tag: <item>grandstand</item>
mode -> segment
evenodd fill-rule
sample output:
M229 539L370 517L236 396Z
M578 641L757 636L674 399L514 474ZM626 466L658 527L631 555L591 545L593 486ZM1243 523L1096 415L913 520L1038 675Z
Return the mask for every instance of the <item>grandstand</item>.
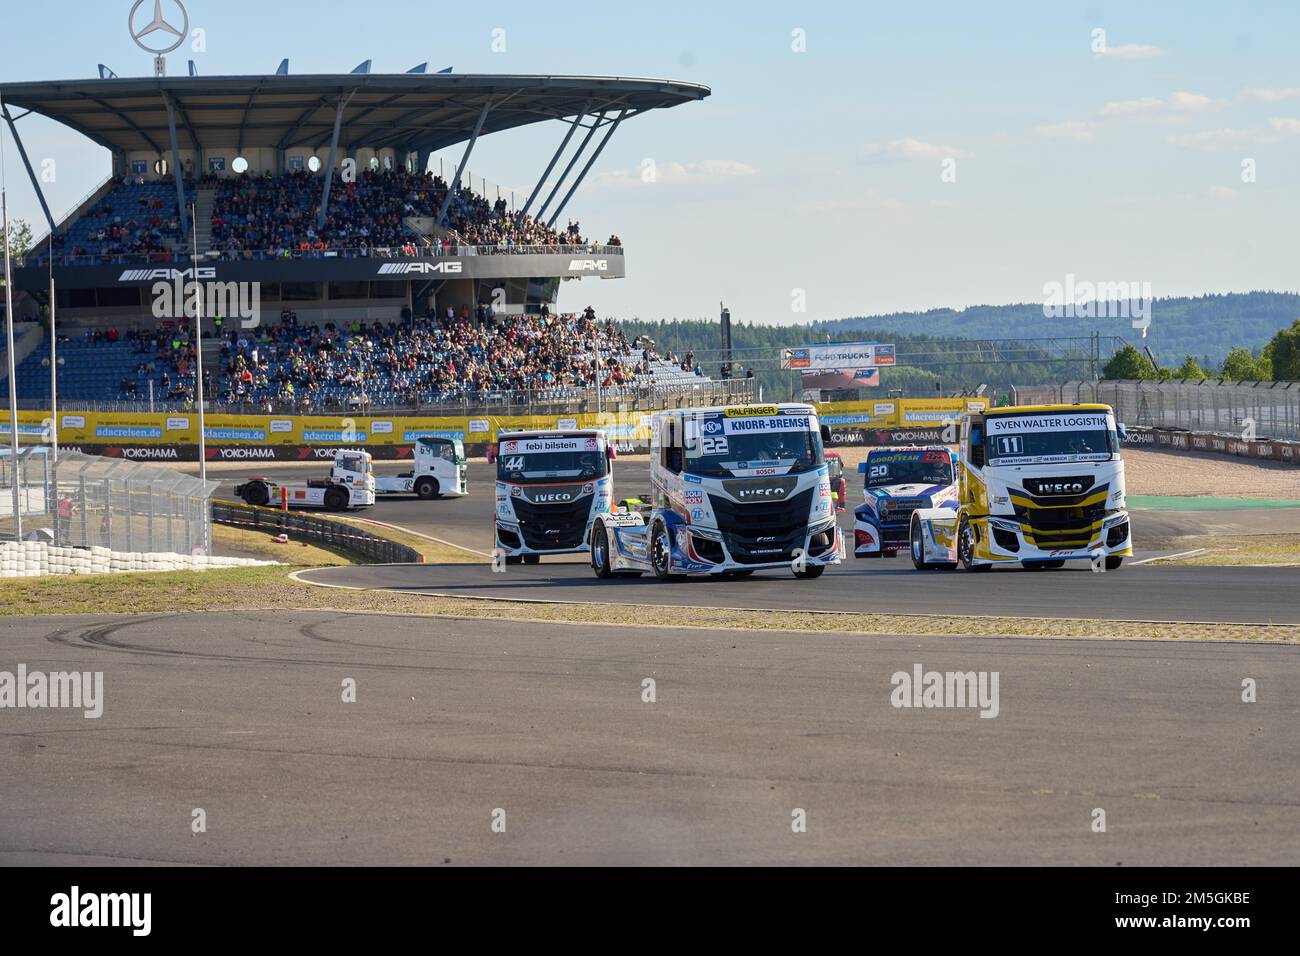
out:
M623 277L627 256L618 235L594 242L564 211L620 123L643 113L705 98L709 88L675 81L600 77L370 74L367 67L353 74L153 77L0 84L6 115L49 228L14 272L21 319L37 320L48 299L51 270L57 291L62 401L188 403L193 397L196 348L204 350L206 396L217 405L306 409L511 399L522 392L560 396L592 388L669 390L690 387L698 377L656 357L634 355L591 316L559 315L562 280ZM22 120L30 114L48 117L109 150L111 167L103 181L67 215L56 221L21 144ZM546 121L561 129L556 152L538 156L539 178L528 197L476 194L461 177L480 137ZM212 285L238 284L256 289L261 329L236 328L249 314L206 315L203 343L190 343L184 314L156 313L155 282L196 279ZM49 398L48 348L19 353L17 381L24 406ZM430 155L447 147L464 147L452 175L433 174Z

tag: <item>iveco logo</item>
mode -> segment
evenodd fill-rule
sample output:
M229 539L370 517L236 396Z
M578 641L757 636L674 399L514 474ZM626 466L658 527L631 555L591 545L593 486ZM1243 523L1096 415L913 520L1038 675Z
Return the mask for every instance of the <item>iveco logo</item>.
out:
M134 269L124 271L117 281L122 282L172 281L180 279L216 280L216 267L201 267L197 269Z
M1080 494L1087 490L1088 485L1081 481L1076 480L1056 481L1039 480L1035 484L1034 493L1038 495L1065 495Z
M784 497L785 491L782 487L776 486L740 489L737 490L738 497L742 499L758 497Z
M596 271L601 272L608 271L608 260L595 260L591 259L583 260L576 259L571 261L568 267L568 271Z
M463 264L459 262L406 262L404 263L393 263L382 265L379 270L378 275L426 274L430 273L459 274L463 272Z
M558 492L556 493L542 493L534 496L533 501L538 503L571 501L572 495L565 492Z

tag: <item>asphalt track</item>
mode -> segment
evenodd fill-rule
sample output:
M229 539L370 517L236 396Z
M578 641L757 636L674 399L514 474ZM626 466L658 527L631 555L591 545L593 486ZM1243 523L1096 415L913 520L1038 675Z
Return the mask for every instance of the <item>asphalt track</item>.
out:
M931 638L606 627L271 611L142 617L6 619L3 668L102 670L105 712L97 721L68 710L0 711L0 864L838 864L1295 865L1300 862L1299 656L1292 647L1254 644ZM998 715L985 720L973 709L901 709L890 705L892 673L927 669L999 672ZM1243 679L1258 680L1258 703L1240 702ZM357 681L356 703L342 703L339 687L349 677ZM190 832L195 807L206 812L206 833ZM794 810L806 811L807 832L791 832ZM642 702L644 679L655 680L656 702ZM497 809L505 811L505 833L490 829ZM1105 811L1106 832L1093 830L1097 809Z

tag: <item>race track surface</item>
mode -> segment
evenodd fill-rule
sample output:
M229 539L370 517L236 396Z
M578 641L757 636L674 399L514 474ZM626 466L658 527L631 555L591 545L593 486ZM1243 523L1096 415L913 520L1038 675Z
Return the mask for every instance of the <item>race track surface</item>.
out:
M886 560L849 559L812 581L796 580L788 570L765 571L743 580L692 579L684 582L660 582L653 578L597 580L587 564L547 558L538 566L510 566L495 574L489 564L350 566L312 569L299 575L305 582L463 597L629 604L859 612L1237 623L1300 623L1299 570L1288 568L1230 568L1147 565L1094 574L1086 563L1053 572L1027 572L1016 566L984 573L914 571L908 558Z
M7 710L0 725L0 863L387 864L879 864L1294 865L1300 862L1299 656L1292 647L1241 644L949 639L642 629L290 612L5 620L5 667L102 670L106 710L98 721L64 710ZM972 709L900 709L890 705L892 673L927 669L998 672L998 714L989 720ZM1241 703L1241 683L1258 679L1258 703ZM356 703L340 700L344 678L356 679ZM191 833L193 809L206 812L207 832ZM794 810L806 810L807 833L791 832ZM656 702L642 702L644 679L655 680ZM504 810L507 831L492 833L492 814ZM1106 833L1092 832L1097 809L1105 811Z

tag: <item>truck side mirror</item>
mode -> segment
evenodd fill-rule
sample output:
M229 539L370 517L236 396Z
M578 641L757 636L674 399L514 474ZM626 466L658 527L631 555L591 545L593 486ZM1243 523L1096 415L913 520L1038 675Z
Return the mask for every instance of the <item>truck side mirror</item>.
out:
M820 427L820 433L824 446L829 446L832 442L831 430L829 426L823 423Z
M982 444L978 445L973 444L970 450L969 456L971 465L978 468L983 468L985 464L985 450Z
M612 445L606 445L606 457L611 460L618 458L618 454L616 446Z
M1127 441L1127 430L1125 424L1120 421L1117 425L1117 430L1118 436L1121 442Z

